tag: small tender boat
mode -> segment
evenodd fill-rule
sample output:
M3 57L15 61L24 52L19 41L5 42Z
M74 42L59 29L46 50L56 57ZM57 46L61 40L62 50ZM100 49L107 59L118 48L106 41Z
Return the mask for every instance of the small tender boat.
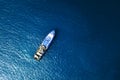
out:
M55 30L52 30L45 38L38 49L34 56L34 59L39 60L41 59L43 55L50 45L50 44L52 41L55 35Z

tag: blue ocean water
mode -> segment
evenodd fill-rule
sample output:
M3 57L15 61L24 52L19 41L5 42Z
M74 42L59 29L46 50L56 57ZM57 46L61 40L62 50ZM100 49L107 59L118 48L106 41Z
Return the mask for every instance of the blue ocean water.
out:
M120 32L118 27L120 26L119 6L118 2L114 1L92 1L64 0L56 0L58 1L50 0L0 0L0 80L120 80L120 51L119 47L120 43L120 37L119 39ZM54 40L49 49L41 60L39 61L34 60L33 56L42 41L47 34L54 29L56 30L56 36Z

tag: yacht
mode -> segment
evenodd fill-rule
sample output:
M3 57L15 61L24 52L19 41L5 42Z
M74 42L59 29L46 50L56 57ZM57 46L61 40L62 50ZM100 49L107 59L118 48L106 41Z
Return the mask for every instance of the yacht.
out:
M40 45L38 49L34 55L34 59L36 60L40 60L41 59L43 55L49 47L55 35L55 30L52 30L45 38Z

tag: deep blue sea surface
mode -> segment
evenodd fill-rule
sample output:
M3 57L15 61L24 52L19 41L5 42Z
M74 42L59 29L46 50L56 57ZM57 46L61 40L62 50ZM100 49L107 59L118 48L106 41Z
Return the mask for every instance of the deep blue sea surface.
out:
M86 0L81 1L75 0L0 0L0 80L120 80L120 28L119 30L120 24L120 7L118 1L108 1L102 0L104 1ZM38 61L34 60L33 56L42 41L47 34L54 29L56 30L56 36L48 51L47 51L42 60Z

